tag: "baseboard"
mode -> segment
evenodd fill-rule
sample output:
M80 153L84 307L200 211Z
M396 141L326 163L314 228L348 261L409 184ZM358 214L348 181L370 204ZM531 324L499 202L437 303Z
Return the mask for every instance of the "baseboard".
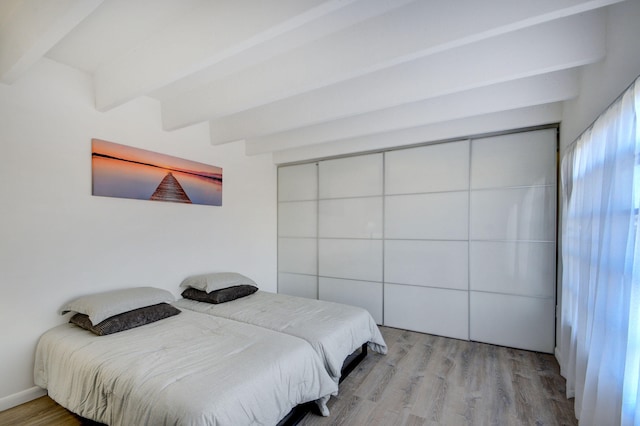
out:
M36 386L25 390L2 398L0 398L0 412L38 398L42 396L46 395L46 390Z

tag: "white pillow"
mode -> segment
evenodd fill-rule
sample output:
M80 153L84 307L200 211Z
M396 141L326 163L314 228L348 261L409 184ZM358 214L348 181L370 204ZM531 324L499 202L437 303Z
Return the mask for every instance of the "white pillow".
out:
M70 312L74 312L87 315L94 325L99 323L108 318L121 313L144 307L153 305L164 302L170 303L176 300L173 294L166 290L150 287L137 287L97 293L77 298L65 304L60 310L60 315Z
M218 290L234 286L243 285L248 285L257 286L255 282L246 276L233 272L216 272L218 273L213 273L191 276L184 279L180 285L181 288L194 288L209 293Z

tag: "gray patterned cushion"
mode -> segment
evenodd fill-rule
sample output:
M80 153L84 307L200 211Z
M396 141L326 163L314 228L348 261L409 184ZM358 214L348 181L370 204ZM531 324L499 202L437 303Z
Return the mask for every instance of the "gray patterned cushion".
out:
M172 305L165 303L159 303L159 304L143 307L119 314L108 318L95 325L94 326L86 314L76 314L71 317L69 322L75 324L100 336L111 334L148 324L179 314L181 311Z
M188 288L183 291L182 295L184 298L209 303L218 304L231 301L243 297L250 295L256 292L258 288L251 285L238 285L214 291L209 293L193 288Z
M255 282L249 278L241 274L233 272L218 272L212 273L191 276L184 279L179 288L193 288L210 293L214 291L228 288L233 286L246 285L256 286Z
M97 324L115 315L143 307L165 302L169 303L175 301L173 294L166 290L152 287L136 287L91 294L79 297L65 304L60 310L60 314L64 314L68 312L74 312L88 315L93 324Z

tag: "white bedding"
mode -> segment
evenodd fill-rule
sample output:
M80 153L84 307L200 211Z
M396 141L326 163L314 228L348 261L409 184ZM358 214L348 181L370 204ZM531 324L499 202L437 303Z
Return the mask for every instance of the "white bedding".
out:
M384 354L388 351L384 340L375 322L367 310L358 307L323 301L259 291L251 295L221 304L212 304L185 299L180 299L172 304L178 307L260 326L265 328L301 338L309 342L322 358L331 377L338 383L343 363L346 357L365 343L374 351Z
M63 324L48 331L41 337L37 348L34 375L36 384L48 390L49 396L63 406L84 417L113 426L123 425L274 425L298 404L316 400L323 413L327 415L326 401L337 392L337 385L328 375L315 351L303 340L255 326L189 311L183 311L179 315L137 328L106 336L96 336L72 324Z

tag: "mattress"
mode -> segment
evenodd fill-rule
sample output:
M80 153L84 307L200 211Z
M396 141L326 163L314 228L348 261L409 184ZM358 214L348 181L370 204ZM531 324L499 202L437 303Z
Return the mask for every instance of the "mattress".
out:
M336 303L272 293L263 291L259 291L254 294L221 304L212 304L186 299L180 299L173 304L177 307L258 326L303 339L309 343L321 357L328 372L335 382L339 381L343 363L347 356L366 343L372 350L383 354L387 352L386 344L375 322L367 310L362 308Z
M337 385L327 373L319 357L307 342L301 339L248 324L185 310L178 315L147 325L107 336L97 336L72 324L63 324L48 331L41 337L37 346L34 374L35 383L48 391L49 396L61 405L83 417L111 425L274 425L296 405L315 400L322 411L327 416L326 400L337 391Z

